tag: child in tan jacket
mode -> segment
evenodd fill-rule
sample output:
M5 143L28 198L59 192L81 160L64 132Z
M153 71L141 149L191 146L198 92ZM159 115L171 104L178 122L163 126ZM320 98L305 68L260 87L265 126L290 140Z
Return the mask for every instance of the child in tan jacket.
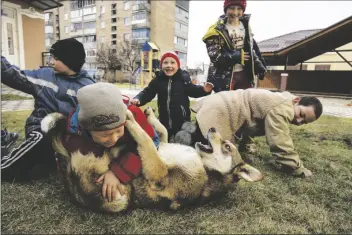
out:
M299 125L310 123L318 119L322 113L322 104L316 97L296 97L287 92L281 93L268 91L261 89L250 89L244 90L240 89L235 91L224 91L202 99L191 107L192 111L197 112L196 117L198 132L197 141L204 141L209 128L214 127L221 135L225 139L235 142L235 137L242 137L243 140L248 140L248 136L260 136L265 135L272 154L275 158L276 162L291 170L292 175L308 177L312 175L311 171L304 167L303 164L294 148L293 142L290 136L289 128L290 124Z

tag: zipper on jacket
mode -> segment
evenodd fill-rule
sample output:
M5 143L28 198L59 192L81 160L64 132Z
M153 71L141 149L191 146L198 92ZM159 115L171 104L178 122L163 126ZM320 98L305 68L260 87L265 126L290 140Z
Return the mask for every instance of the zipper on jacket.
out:
M181 107L184 119L186 116L186 112L182 104Z
M168 93L167 104L167 108L169 119L169 127L171 130L172 126L172 122L170 109L171 89L171 85L172 81L170 77L169 79L168 86Z
M234 71L235 65L233 65L232 69L230 82L229 86L229 90L232 90L233 86L232 88L232 82L234 74L233 75Z

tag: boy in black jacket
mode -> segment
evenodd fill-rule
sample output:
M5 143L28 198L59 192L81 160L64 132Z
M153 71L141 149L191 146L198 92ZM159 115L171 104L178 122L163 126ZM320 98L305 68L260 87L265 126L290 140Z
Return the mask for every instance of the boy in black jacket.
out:
M213 85L210 83L206 83L205 86L201 86L192 84L188 72L180 69L180 62L176 53L171 51L163 54L160 61L162 71L151 81L147 87L136 96L134 98L131 103L138 106L142 106L149 102L154 98L157 93L158 97L157 104L158 102L159 119L162 124L167 128L169 140L174 135L181 129L182 124L186 121L190 121L191 115L189 105L190 105L189 96L196 98L208 95L212 92Z

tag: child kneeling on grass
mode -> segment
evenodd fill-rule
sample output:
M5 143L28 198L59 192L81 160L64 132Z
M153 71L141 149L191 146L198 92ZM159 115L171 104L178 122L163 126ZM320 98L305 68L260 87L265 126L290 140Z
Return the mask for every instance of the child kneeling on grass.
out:
M212 92L213 86L211 83L207 83L203 86L196 85L191 83L190 75L187 71L180 69L180 62L176 53L170 51L163 54L160 62L162 71L153 79L145 89L135 96L131 103L138 106L142 106L151 101L157 93L158 97L157 104L158 102L159 119L162 124L167 128L169 140L174 135L180 130L183 123L191 120L190 103L189 96L195 98L196 98L208 95Z

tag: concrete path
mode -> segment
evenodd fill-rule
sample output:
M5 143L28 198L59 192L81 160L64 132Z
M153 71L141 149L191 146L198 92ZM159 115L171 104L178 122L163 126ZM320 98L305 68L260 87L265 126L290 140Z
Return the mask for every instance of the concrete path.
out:
M345 117L352 118L352 106L346 106L352 103L352 98L348 99L328 98L318 97L323 105L323 114L328 115L340 117ZM32 110L34 106L34 100L16 100L12 101L1 101L2 106L1 108L2 112L28 110ZM136 88L138 89L120 88L122 94L126 95L132 98L143 89ZM4 94L11 94L23 96L31 96L19 91L17 91L7 87L3 87L0 91ZM193 100L198 100L196 99L190 99Z

